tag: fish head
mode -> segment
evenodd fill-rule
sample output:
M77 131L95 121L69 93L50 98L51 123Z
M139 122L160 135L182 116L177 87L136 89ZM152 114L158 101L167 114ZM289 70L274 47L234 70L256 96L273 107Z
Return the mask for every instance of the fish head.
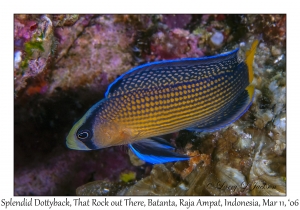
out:
M102 104L105 100L101 100L101 101L97 103L87 111L83 117L77 122L74 124L67 137L66 138L66 144L68 148L76 150L89 150L100 149L106 147L106 146L101 144L102 140L102 138L106 135L102 135L98 132L95 132L95 127L101 127L101 124L104 124L105 127L105 122L100 121L99 114Z
M86 121L87 116L83 116L72 128L69 133L66 139L66 144L68 148L76 150L87 150L98 149L98 147L95 147L94 143L93 142L95 141L93 133L94 133L92 128L88 127Z
M126 126L117 121L112 120L108 120L102 117L105 115L101 112L106 108L102 105L105 103L109 103L109 100L104 99L99 102L89 109L87 113L73 126L68 135L66 139L66 144L68 148L76 150L92 150L104 148L119 145L126 144L135 139L134 137L136 136L132 129L130 129Z

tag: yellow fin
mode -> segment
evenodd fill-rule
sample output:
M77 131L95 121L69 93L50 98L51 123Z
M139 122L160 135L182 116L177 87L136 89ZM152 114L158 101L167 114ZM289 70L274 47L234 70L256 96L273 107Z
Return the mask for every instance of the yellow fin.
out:
M246 89L249 95L250 101L253 97L254 93L254 86L253 85L249 85Z
M136 173L134 172L129 172L127 173L122 173L120 176L120 180L122 180L122 181L127 183L128 182L134 180L135 180L136 176Z
M257 46L259 42L260 41L256 39L252 44L251 48L250 50L246 52L246 61L245 61L247 65L248 69L249 78L249 82L250 84L253 80L254 75L253 70L252 63L253 65L254 55L256 51Z

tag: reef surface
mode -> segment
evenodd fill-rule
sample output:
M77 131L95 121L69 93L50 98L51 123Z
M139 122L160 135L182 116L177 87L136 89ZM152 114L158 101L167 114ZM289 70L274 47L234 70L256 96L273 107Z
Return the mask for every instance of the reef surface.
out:
M280 15L103 15L29 15L14 15L14 195L244 195L286 195L286 15ZM256 52L253 66L255 75L254 82L256 88L253 105L240 119L228 127L213 133L196 133L185 131L163 136L177 146L179 152L187 154L199 154L198 158L180 162L155 165L150 165L138 160L133 154L129 154L126 146L113 147L89 152L68 150L65 145L65 138L73 124L96 102L102 99L108 85L123 73L135 66L148 62L169 59L214 55L240 47L240 56L243 56L255 38L263 37Z

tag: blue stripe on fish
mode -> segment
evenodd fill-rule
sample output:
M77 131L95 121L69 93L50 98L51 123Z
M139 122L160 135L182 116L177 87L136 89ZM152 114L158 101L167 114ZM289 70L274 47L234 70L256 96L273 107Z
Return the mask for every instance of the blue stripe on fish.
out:
M135 88L145 88L145 86L149 88L152 86L161 86L157 79L164 80L160 76L165 77L169 85L171 84L170 82L171 76L176 80L180 81L180 78L184 77L184 74L189 74L193 73L197 76L203 76L198 74L204 73L199 69L201 68L197 69L198 66L203 69L203 65L216 65L211 67L212 70L217 64L221 68L225 69L226 65L228 65L229 69L233 69L232 66L237 64L238 66L237 55L239 48L234 50L223 54L213 56L196 58L188 58L173 60L169 60L153 62L138 66L130 70L122 75L109 85L104 97L108 98L112 94L120 92L119 94L129 91ZM149 74L153 74L153 70L158 70L156 77L151 82L149 78ZM177 73L179 68L183 71L182 75L176 75L170 70L174 69ZM133 81L129 81L131 76ZM196 80L200 78L195 78Z
M149 163L154 164L158 164L162 163L178 161L185 160L189 160L190 158L189 156L183 155L177 153L170 150L175 148L169 143L163 139L155 137L154 138L141 140L135 143L129 144L129 147L136 156L142 160Z

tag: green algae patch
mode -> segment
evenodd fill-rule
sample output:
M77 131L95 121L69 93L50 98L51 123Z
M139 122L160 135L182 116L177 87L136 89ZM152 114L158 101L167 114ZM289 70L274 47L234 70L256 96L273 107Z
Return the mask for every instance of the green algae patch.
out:
M120 180L126 183L132 181L136 179L136 173L134 172L129 172L127 173L122 173L120 176Z
M25 51L27 56L32 56L34 51L35 50L39 50L43 52L44 52L43 43L41 42L35 41L31 41L26 43L25 44Z

